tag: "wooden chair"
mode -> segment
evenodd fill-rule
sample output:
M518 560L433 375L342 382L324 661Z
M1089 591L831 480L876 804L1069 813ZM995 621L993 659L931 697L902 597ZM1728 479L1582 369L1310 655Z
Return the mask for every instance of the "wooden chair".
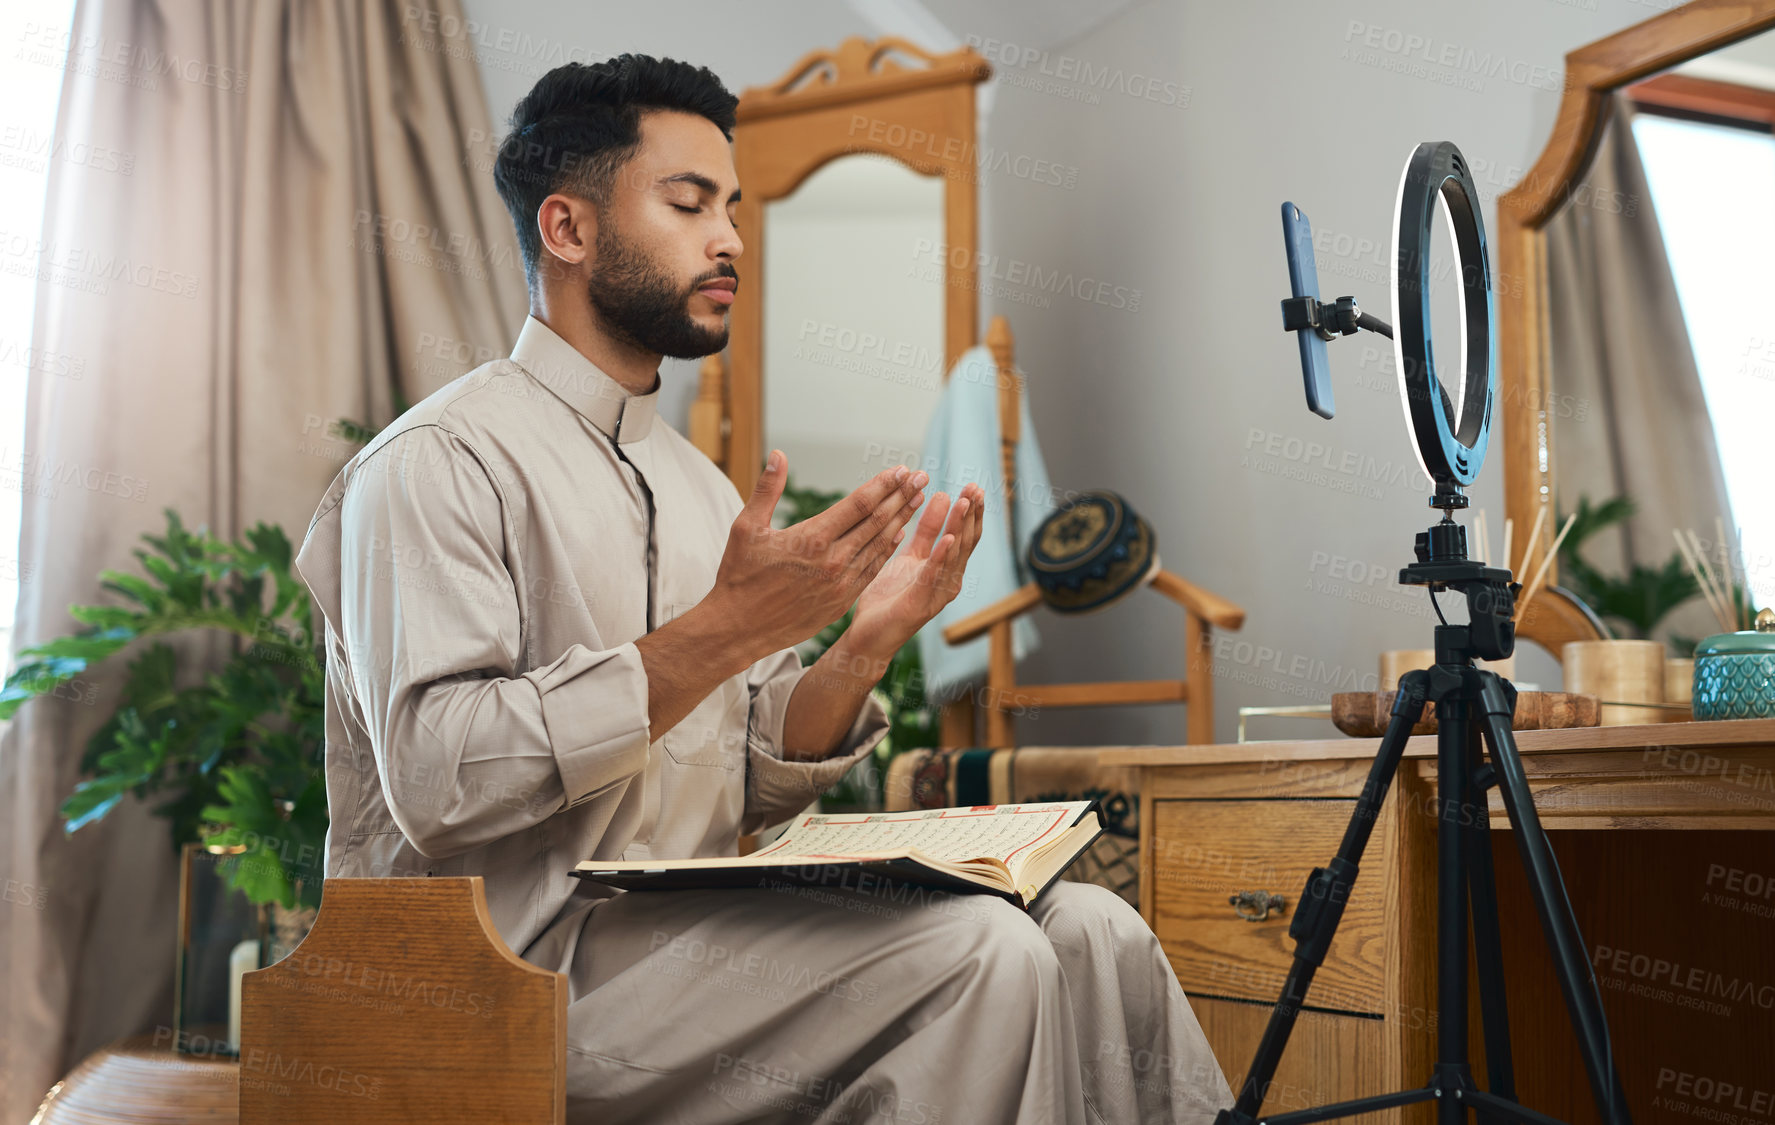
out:
M1058 707L1178 702L1186 704L1186 743L1213 743L1212 629L1241 629L1244 609L1162 568L1150 582L1151 587L1184 608L1185 668L1184 679L1035 685L1018 685L1013 657L1012 630L1014 619L1043 603L1038 586L1032 582L995 603L944 628L943 638L954 646L990 632L987 690L982 698L969 696L945 707L942 747L977 745L998 749L1015 747L1013 711L1041 706ZM1014 496L1016 448L1020 435L1022 377L1014 370L1012 333L1004 316L994 316L985 339L998 371L1002 470L1006 496ZM983 743L974 740L973 702L982 703L986 727ZM1022 559L1021 543L1012 542L1013 557Z
M327 879L317 920L305 940L286 959L243 977L239 1100L241 1125L364 1125L417 1120L428 1125L565 1124L566 976L528 964L510 951L491 922L480 876L447 878Z
M943 636L949 644L960 644L990 631L987 689L982 698L986 719L985 746L997 749L1016 746L1012 712L1028 708L1164 703L1186 703L1186 744L1213 743L1212 630L1217 627L1236 630L1243 625L1243 609L1161 567L1150 583L1152 588L1183 607L1186 673L1183 679L1031 685L1019 685L1012 656L1012 622L1042 603L1040 591L1033 583L944 629Z

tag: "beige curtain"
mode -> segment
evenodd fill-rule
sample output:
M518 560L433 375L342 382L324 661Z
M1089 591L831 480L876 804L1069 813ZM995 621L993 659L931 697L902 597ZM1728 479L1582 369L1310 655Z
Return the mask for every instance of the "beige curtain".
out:
M1672 528L1694 528L1710 542L1716 515L1734 527L1712 427L1645 174L1631 130L1631 102L1618 92L1608 106L1608 121L1587 177L1547 230L1553 433L1560 508L1569 513L1582 495L1597 503L1623 493L1637 502L1638 514L1620 529L1600 533L1585 544L1584 557L1605 573L1622 574L1634 563L1658 567L1675 551ZM1666 617L1659 629L1700 637L1718 629L1699 599Z
M57 123L58 138L132 155L130 172L55 162L43 238L34 347L82 359L80 378L31 371L23 477L19 647L73 630L68 604L106 600L95 577L103 567L130 569L140 534L164 527L163 507L229 537L261 519L279 524L298 545L323 488L355 447L326 433L333 418L387 423L397 384L412 402L491 355L506 354L526 302L514 237L491 184L486 103L469 43L444 34L463 27L457 0L391 4L359 0L80 0ZM0 742L0 877L11 889L0 909L1 1118L25 1122L48 1087L84 1054L115 1037L170 1027L177 869L165 822L134 806L68 838L55 811L76 782L83 743L114 708L121 667L102 666L90 678L90 698L36 700L21 710ZM211 667L223 651L213 639L186 641L184 650Z

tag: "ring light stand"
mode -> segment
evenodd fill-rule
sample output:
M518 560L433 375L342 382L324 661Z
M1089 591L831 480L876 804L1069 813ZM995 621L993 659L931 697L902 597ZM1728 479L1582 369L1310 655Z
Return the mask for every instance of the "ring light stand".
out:
M1602 1004L1553 852L1539 820L1511 729L1516 693L1510 682L1474 664L1512 654L1514 599L1520 588L1507 569L1487 567L1467 558L1465 529L1451 518L1483 463L1493 414L1496 349L1492 297L1479 199L1464 159L1452 142L1417 145L1401 178L1395 213L1394 312L1397 331L1358 310L1352 297L1321 305L1290 223L1305 229L1305 218L1291 203L1282 205L1297 296L1282 302L1285 329L1329 339L1364 329L1393 337L1406 420L1421 465L1436 487L1429 505L1443 512L1442 521L1416 536L1415 562L1400 571L1400 584L1426 586L1437 611L1435 666L1403 675L1386 732L1335 858L1311 873L1288 932L1296 943L1291 968L1234 1106L1219 1113L1216 1125L1299 1125L1427 1101L1437 1102L1437 1125L1464 1125L1469 1109L1486 1125L1508 1121L1563 1125L1516 1102L1485 790L1499 789L1602 1120L1614 1125L1631 1123L1611 1049ZM1437 1063L1426 1086L1266 1117L1260 1109L1317 969L1329 950L1368 840L1415 724L1431 703L1437 717L1438 855L1437 913ZM1429 309L1429 246L1439 202L1461 266L1462 388L1458 415L1436 376ZM1486 1061L1486 1089L1474 1080L1468 1038L1469 904ZM1329 416L1329 390L1306 342L1301 345L1312 408ZM1468 623L1449 625L1435 597L1450 588L1466 596ZM1483 738L1487 761L1474 753Z

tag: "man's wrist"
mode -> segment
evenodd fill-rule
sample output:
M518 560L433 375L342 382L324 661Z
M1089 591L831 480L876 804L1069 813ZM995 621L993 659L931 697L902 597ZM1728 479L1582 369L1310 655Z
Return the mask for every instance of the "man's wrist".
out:
M701 650L707 659L720 663L731 676L744 671L769 652L755 652L754 631L748 628L740 615L730 612L713 597L707 597L689 610L680 619L693 627Z
M889 664L905 642L877 635L860 633L853 628L840 635L828 650L835 665L864 679L872 686L885 675Z

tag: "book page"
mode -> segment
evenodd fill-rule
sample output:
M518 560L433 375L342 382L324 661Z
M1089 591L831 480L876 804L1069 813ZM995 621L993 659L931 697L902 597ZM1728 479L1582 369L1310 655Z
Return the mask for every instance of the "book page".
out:
M983 806L885 813L808 815L799 819L780 839L747 859L802 857L829 860L859 853L913 848L935 859L956 863L982 858L992 858L1008 865L1064 833L1091 804L1087 801Z

